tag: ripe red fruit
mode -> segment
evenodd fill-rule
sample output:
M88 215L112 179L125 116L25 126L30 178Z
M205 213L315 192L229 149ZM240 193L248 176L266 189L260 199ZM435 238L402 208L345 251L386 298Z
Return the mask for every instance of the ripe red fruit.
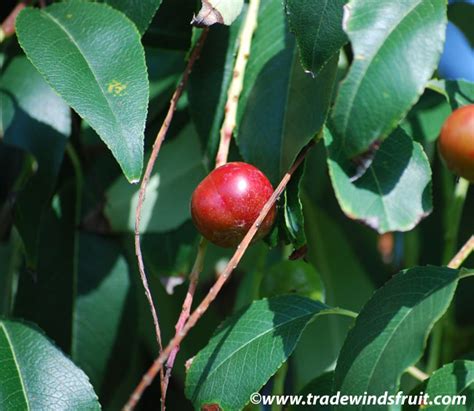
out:
M224 247L234 247L239 244L258 216L262 208L273 193L273 187L265 175L257 168L249 164L241 162L230 162L212 171L198 186L193 193L191 201L191 211L193 222L204 237L215 244ZM276 209L274 205L267 215L256 234L254 241L263 237L269 232L276 216Z
M474 183L474 105L467 105L455 110L447 119L443 125L438 143L439 150L448 168L456 174Z

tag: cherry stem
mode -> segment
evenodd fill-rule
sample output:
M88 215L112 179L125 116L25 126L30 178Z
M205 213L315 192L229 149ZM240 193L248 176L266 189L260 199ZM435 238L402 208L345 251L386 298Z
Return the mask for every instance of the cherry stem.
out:
M191 54L181 80L172 97L170 103L169 108L163 123L156 137L150 157L148 161L144 175L141 182L135 216L135 251L137 258L140 276L150 308L155 328L156 337L160 353L162 352L162 341L160 327L157 313L150 290L145 270L141 248L140 237L140 226L142 209L146 194L147 187L159 152L162 144L165 138L173 118L176 107L186 85L193 66L199 56L208 33L208 29L205 27ZM164 391L164 373L161 371L162 391L162 395Z
M251 47L253 35L257 25L258 13L260 0L250 0L249 8L242 29L239 40L240 45L234 66L233 75L227 94L227 99L225 107L225 116L220 134L220 141L217 155L215 161L215 168L219 167L227 162L230 144L236 123L236 119L239 100L242 91L246 67ZM180 334L185 324L189 317L194 297L205 256L207 243L202 237L196 258L193 269L189 277L190 282L178 321L175 326L175 337ZM162 392L162 411L165 409L165 405L166 393L174 364L179 348L178 344L170 354L166 363L166 369Z
M210 289L205 297L195 310L191 314L179 333L175 335L169 343L163 350L144 376L124 407L122 411L128 411L133 410L143 394L146 388L150 385L169 357L175 348L180 345L183 340L207 310L218 294L240 261L265 218L285 189L293 174L303 161L307 154L310 148L315 144L312 140L302 151L292 166L282 179L270 198L262 208L257 218L237 248L234 254L221 274Z

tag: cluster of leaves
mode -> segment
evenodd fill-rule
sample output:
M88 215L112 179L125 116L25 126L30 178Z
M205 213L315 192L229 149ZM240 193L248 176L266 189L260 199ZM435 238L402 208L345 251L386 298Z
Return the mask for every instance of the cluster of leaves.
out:
M221 296L183 344L168 398L170 410L217 404L224 410L244 409L252 392L283 392L272 376L287 373L286 392L384 393L415 389L434 395L466 393L469 408L474 404L472 295L474 284L465 272L442 267L443 236L450 224L454 179L437 159L435 142L442 123L452 109L474 102L474 84L462 81L442 81L433 76L443 46L447 7L444 0L285 0L262 0L245 76L230 159L253 163L276 185L303 147L315 138L320 141L279 202L279 221L266 243L253 246ZM182 74L188 52L200 31L188 24L198 7L189 0L71 0L23 10L16 20L17 36L0 44L0 409L119 409L157 352L152 322L138 277L132 239L138 191L137 182L170 98ZM166 342L172 335L185 290L178 285L192 264L199 236L190 222L189 199L194 188L213 166L241 27L247 8L244 4L242 14L230 25L213 25L182 99L148 187L141 227L144 259ZM230 253L211 246L206 261L198 300ZM433 373L422 388L403 373L415 363ZM464 213L458 244L473 234L474 214ZM142 402L143 409L156 408L160 390L154 385ZM222 9L224 23L231 23L243 4ZM428 336L441 316L442 343ZM304 260L287 260L293 248L308 251ZM464 209L474 209L472 192ZM186 374L183 361L194 356ZM360 313L354 322L352 310Z

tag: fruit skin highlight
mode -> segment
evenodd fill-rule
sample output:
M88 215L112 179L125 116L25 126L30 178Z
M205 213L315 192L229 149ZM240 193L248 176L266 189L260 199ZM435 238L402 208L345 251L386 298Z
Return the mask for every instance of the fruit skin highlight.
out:
M438 142L439 151L447 166L452 172L474 183L474 105L467 105L455 110L447 119L443 125Z
M212 171L198 186L193 193L191 201L191 213L194 224L204 237L216 245L228 248L237 246L242 240L258 216L262 208L271 196L274 190L269 180L260 170L249 164L241 162L230 162ZM269 233L276 216L276 206L274 205L267 215L256 234L253 241L260 239Z

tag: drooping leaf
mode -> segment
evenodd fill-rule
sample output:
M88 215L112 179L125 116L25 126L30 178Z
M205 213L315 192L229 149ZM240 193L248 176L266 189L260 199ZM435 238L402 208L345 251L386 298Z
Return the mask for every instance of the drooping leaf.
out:
M19 148L34 156L35 166L32 172L33 177L20 188L15 207L15 224L19 231L24 245L29 267L34 268L37 262L38 242L39 231L45 208L49 203L63 157L65 146L71 131L71 119L69 107L54 92L42 78L25 56L17 56L10 61L0 79L0 132L6 144Z
M202 6L197 15L193 18L192 23L201 26L210 26L217 23L221 24L230 25L235 21L242 11L244 0L202 0Z
M464 360L458 360L446 365L434 372L428 380L424 389L424 393L428 394L432 402L436 396L454 396L465 396L465 403L446 405L427 404L424 409L431 411L437 410L442 411L452 410L461 411L467 411L471 409L474 403L474 361Z
M224 117L224 113L228 90L232 78L234 62L238 45L237 38L240 28L242 19L240 18L229 27L225 26L219 26L212 28L209 33L200 58L195 64L189 80L188 90L190 110L197 132L207 148L207 154L210 161L214 161L219 141L219 135Z
M376 153L373 161L362 177L353 182L349 176L347 162L338 139L335 139L329 131L325 130L325 143L328 153L328 162L331 179L341 208L348 217L359 220L381 233L392 231L407 231L413 228L419 221L430 213L432 209L431 194L431 171L428 160L420 144L411 140L402 129L398 128L389 138L384 141Z
M308 245L307 259L314 266L321 277L324 288L324 302L331 306L340 306L358 312L373 293L374 287L358 255L349 241L349 236L354 234L344 230L339 223L317 206L312 198L305 195L303 199ZM292 359L295 370L295 386L300 388L325 371L333 368L352 322L349 318L337 316L324 316L317 321L309 324L302 336L294 353ZM311 367L308 367L308 356L311 356ZM320 336L332 336L326 339Z
M163 0L104 0L104 2L123 12L131 20L135 23L139 31L142 35L147 29L151 21L162 1Z
M77 260L76 249L78 245L76 233L77 201L74 184L69 184L61 188L53 200L54 209L48 208L39 232L38 264L35 270L24 270L19 277L18 288L15 300L14 316L36 323L66 353L70 355L72 343L72 334L77 274L76 268Z
M435 69L442 49L446 22L446 2L442 0L404 0L400 1L358 0L351 0L346 7L345 28L352 45L354 57L349 73L341 84L333 113L336 138L341 139L341 147L346 157L352 157L365 152L374 141L386 138L394 129L422 93L426 83Z
M120 345L123 349L130 344L133 327L136 323L133 310L133 304L128 304L127 300L130 290L130 282L127 263L115 241L90 234L82 234L79 238L79 249L77 273L77 294L75 298L72 337L71 357L88 375L94 387L99 391L107 374L107 370L118 341L123 341ZM128 319L126 341L120 334L120 330ZM122 368L128 359L124 350L124 354L121 361ZM127 372L121 371L115 372L123 376Z
M253 41L244 82L244 88L239 102L237 140L240 151L245 161L255 164L267 175L272 183L276 184L291 165L299 152L320 130L325 120L333 88L338 56L334 55L321 72L314 79L303 70L300 64L294 37L288 30L286 18L280 0L269 0L261 4L258 25Z
M304 328L314 317L322 314L337 313L339 309L333 309L319 302L295 295L291 296L286 295L278 297L256 301L246 309L231 317L219 328L206 347L194 357L186 379L186 395L193 403L197 410L206 404L217 404L223 409L230 410L242 409L248 401L251 393L257 392L291 354Z
M0 409L11 410L29 409L33 410L46 409L53 411L57 410L74 409L101 410L101 409L93 389L86 375L78 368L50 341L40 331L25 323L9 320L0 320L0 356L2 363L0 370Z
M189 202L193 191L206 174L201 158L201 151L198 138L194 129L191 125L185 128L176 139L165 145L161 151L159 161L147 187L146 198L142 211L141 232L164 232L176 228L190 218ZM124 178L119 178L106 193L107 203L105 209L105 214L109 220L113 230L122 232L129 231L134 231L136 206L138 201L138 187L129 185Z
M417 267L402 272L394 277L375 293L360 313L344 344L339 357L335 373L335 382L334 391L341 391L341 394L354 395L368 393L372 395L381 395L386 391L393 395L397 390L401 376L408 367L416 363L423 353L428 334L434 324L447 309L453 297L458 279L458 271L439 267ZM352 407L359 409L386 409L382 406L364 406ZM336 409L348 409L342 406Z
M348 0L286 0L286 9L291 32L295 34L299 49L301 61L305 70L316 75L333 56L347 41L347 36L343 30L342 24L343 16L343 7Z
M149 93L144 54L139 35L135 27L123 14L104 4L84 2L70 2L54 4L44 9L25 8L17 18L17 34L22 47L33 64L57 93L83 117L99 135L111 150L129 181L135 182L140 178L143 161L143 140Z

